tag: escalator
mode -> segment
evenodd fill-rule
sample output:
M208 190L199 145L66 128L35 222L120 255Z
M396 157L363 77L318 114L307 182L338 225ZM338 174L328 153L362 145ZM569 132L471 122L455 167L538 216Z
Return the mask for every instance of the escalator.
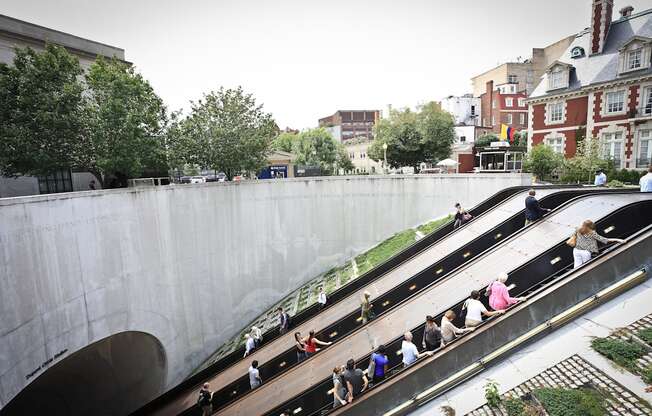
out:
M524 223L523 205L528 189L510 189L487 200L473 210L474 220L453 232L451 222L430 234L401 253L330 296L328 307L318 315L314 305L306 313L293 317L294 328L289 332L300 331L305 335L311 329L321 329L317 335L323 340L336 341L360 326L359 311L359 299L363 290L371 291L376 314L380 314L438 279L443 278L451 270L471 260L488 248L504 240L522 228ZM236 351L240 360L231 366L224 364L233 358L233 354L218 363L228 367L214 376L193 377L140 410L137 414L178 414L185 411L189 414L196 414L198 410L194 405L198 386L205 381L210 381L212 389L216 389L213 402L216 410L250 391L247 370L253 358L259 361L261 375L266 381L296 365L296 356L293 346L292 333L279 338L276 331L269 331L264 335L265 345L246 360L242 360L243 351ZM553 209L576 196L596 192L608 193L608 190L596 188L545 187L537 190L541 205L545 208ZM494 208L489 207L497 201L503 201L497 203Z
M296 409L311 409L318 403L323 403L322 383L329 384L328 377L333 366L345 362L348 358L363 357L379 344L391 344L393 336L420 323L425 315L437 315L444 312L442 306L465 299L472 289L477 289L490 281L500 271L518 269L531 258L545 252L567 236L590 213L595 219L605 217L612 212L632 203L651 199L641 194L612 193L614 194L590 195L577 198L542 222L529 227L488 252L472 251L473 247L463 247L450 254L460 258L478 259L459 267L452 273L438 272L443 266L437 263L410 279L410 286L398 287L379 298L380 308L379 313L386 309L385 316L361 328L355 324L357 312L352 313L343 321L338 322L322 331L327 337L338 337L338 342L319 353L315 357L269 380L261 370L265 383L260 388L247 393L238 400L218 410L219 414L279 414L287 398L299 394L291 406ZM498 236L506 225L502 225L478 238L478 242L491 237L498 241L506 240ZM561 267L564 263L561 258L554 263ZM307 392L303 392L306 386L315 386ZM418 281L423 285L410 289ZM415 339L420 339L420 333L415 333ZM515 217L505 223L516 222ZM328 397L328 402L332 402L332 397Z

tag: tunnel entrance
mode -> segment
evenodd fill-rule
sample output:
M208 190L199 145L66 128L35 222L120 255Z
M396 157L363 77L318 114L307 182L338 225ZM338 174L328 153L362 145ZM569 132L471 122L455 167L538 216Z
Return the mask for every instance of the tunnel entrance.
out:
M125 415L135 410L161 392L164 386L167 369L166 356L162 345L154 336L145 333L129 331L113 335L92 344L72 354L48 369L26 387L0 411L0 416L9 416L38 414L75 416L80 415Z

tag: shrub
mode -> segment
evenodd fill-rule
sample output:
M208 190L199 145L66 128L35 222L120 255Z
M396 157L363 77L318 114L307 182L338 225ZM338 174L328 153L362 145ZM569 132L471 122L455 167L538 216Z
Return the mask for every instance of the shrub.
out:
M540 144L533 147L527 155L523 165L525 171L533 173L538 178L543 179L563 164L563 156L555 152L550 146Z
M610 188L621 188L625 186L624 183L618 180L612 180L608 182L606 186Z
M652 384L652 365L649 365L643 370L641 375L645 383L649 385Z
M524 416L525 412L525 404L522 400L518 398L514 399L513 398L505 401L505 407L508 416Z
M487 400L487 404L492 408L497 408L501 405L502 400L498 391L499 383L493 380L488 380L484 387L485 393L485 399Z
M645 350L641 345L631 342L619 339L597 338L591 341L591 347L597 352L625 368L633 372L636 372L636 360L645 354Z
M593 390L584 388L576 389L548 388L544 388L532 392L539 401L550 416L602 416L606 414L605 399L597 392Z
M642 330L637 333L637 336L648 344L652 346L652 328L648 328Z

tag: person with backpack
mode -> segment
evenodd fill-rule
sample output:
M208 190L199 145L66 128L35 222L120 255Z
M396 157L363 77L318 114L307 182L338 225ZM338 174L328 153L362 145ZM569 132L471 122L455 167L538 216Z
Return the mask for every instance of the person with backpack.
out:
M343 369L339 365L333 368L332 380L333 378L333 407L334 409L347 404L347 392L342 376Z
M486 293L489 298L489 305L494 311L505 310L510 306L519 302L525 301L526 297L511 297L508 289L505 283L508 279L508 275L505 271L498 275L497 280L491 283L487 288Z
M480 292L476 290L473 290L469 299L466 300L462 308L465 322L465 327L469 328L472 327L476 327L482 323L482 316L489 317L504 313L504 310L488 311L484 304L479 300L480 296Z
M596 227L593 221L589 220L585 220L582 224L567 241L566 243L573 248L574 268L576 268L587 262L591 259L591 256L598 253L598 247L597 242L600 242L604 244L611 243L624 243L626 240L618 239L612 239L601 236L596 231Z
M197 402L198 406L202 409L202 416L210 416L212 413L212 398L213 392L210 391L210 387L209 383L204 383L200 390L199 395Z
M454 229L459 227L463 225L469 221L473 218L466 210L462 208L461 204L459 202L455 204L456 212L454 219Z
M375 352L371 354L369 366L367 372L367 376L370 378L372 383L376 384L384 380L388 369L389 360L386 354L386 349L384 345L380 345Z
M284 311L282 307L277 307L277 311L279 315L279 332L281 335L285 334L289 330L290 324L290 317L288 313Z
M550 211L549 209L545 209L541 207L538 201L535 197L536 193L534 189L531 189L528 194L525 200L525 227L537 221L542 218L545 213Z
M434 351L441 346L441 331L435 322L435 318L429 315L425 317L426 319L422 342L422 347L427 351Z

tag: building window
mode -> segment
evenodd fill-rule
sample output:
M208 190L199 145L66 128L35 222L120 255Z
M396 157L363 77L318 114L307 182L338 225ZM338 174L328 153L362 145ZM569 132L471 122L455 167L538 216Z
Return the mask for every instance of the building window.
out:
M606 105L605 109L606 114L619 113L624 111L625 99L625 90L609 92L605 93L605 101Z
M511 113L510 113L506 115L506 121L508 125L511 125L513 121L513 118Z
M472 104L470 112L471 116L475 116L475 106L473 105Z
M506 107L513 107L513 98L509 97L505 99L505 103Z
M644 115L652 115L652 86L648 86L650 87L645 88L642 96L643 98L642 104L643 103L642 111Z
M508 75L508 83L516 83L518 82L518 78L517 75Z
M38 177L39 191L42 194L46 194L64 192L72 192L72 179L70 170L66 170L64 171L59 171L49 175Z
M642 66L643 49L641 48L640 48L635 50L628 52L627 61L627 68L630 70L635 70L641 68Z
M460 142L464 143L465 141L466 143L466 138L465 136L461 136L460 138Z
M557 102L553 103L549 103L547 107L548 123L562 123L564 118L564 102Z
M551 90L557 89L565 87L565 74L563 69L558 68L550 72L549 86Z
M571 51L571 58L579 58L584 56L585 54L585 52L583 48L581 47L574 47Z
M495 117L493 114L491 117L491 124L492 126L495 125Z
M545 139L545 144L548 146L552 148L555 153L564 154L564 137L551 137Z
M526 114L525 113L521 113L520 115L519 113L519 123L520 125L524 125L526 124L525 119Z
M492 102L492 108L495 109L496 107L496 99L493 99Z
M523 153L517 152L519 153L507 153L507 166L506 166L508 171L519 171L522 169Z
M636 164L636 168L646 168L652 164L652 130L646 129L638 132L639 139L638 144L638 150Z
M525 102L525 98L518 98L518 106L520 107L524 107L526 106Z
M612 159L614 162L614 168L621 168L622 164L624 146L623 145L623 132L616 132L614 133L607 133L603 134L602 141L602 156L606 159Z

